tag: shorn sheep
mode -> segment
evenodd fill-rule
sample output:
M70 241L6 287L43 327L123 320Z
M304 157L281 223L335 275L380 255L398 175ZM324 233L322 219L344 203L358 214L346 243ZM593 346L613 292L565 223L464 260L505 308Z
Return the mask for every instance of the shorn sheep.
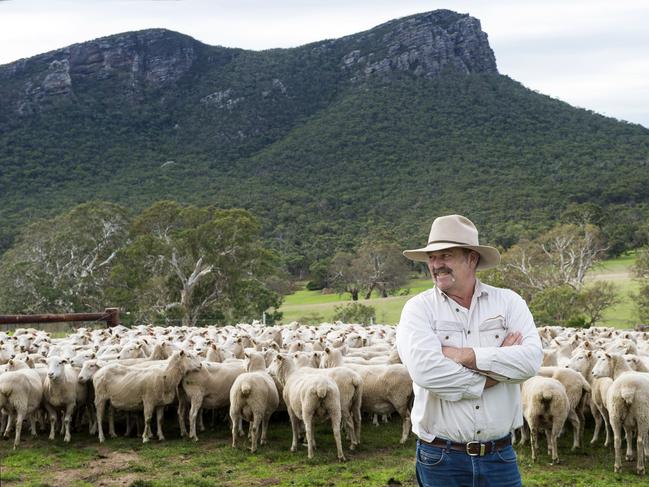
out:
M308 458L314 458L315 441L313 429L313 422L315 418L330 418L332 428L337 449L337 456L340 461L346 461L342 448L340 429L341 420L340 394L336 384L333 380L323 375L311 373L304 369L298 369L288 354L278 354L273 360L270 369L283 386L283 396L291 423L293 437L291 448L292 453L297 450L300 421L304 424L306 434L308 453Z
M152 437L150 423L154 410L156 410L158 440L164 440L162 425L164 406L172 403L176 397L176 390L181 380L187 372L201 368L201 362L195 357L182 350L174 353L168 360L165 368L153 367L146 369L121 365L107 365L96 372L93 378L93 383L95 391L95 404L99 437L100 443L105 441L102 425L104 410L108 400L115 409L130 411L143 409L145 426L142 437L145 444Z
M278 406L279 400L277 389L273 380L265 369L265 361L262 353L246 352L246 368L247 372L240 375L236 378L230 390L230 416L232 424L232 446L236 447L239 425L242 419L249 423L251 445L250 452L256 452L260 430L261 434L260 442L263 446L266 442L269 419Z
M522 392L523 414L530 430L532 461L536 461L538 446L538 434L541 429L545 430L548 447L548 453L552 459L553 463L559 463L559 458L557 444L557 438L561 432L569 412L569 401L563 385L557 379L535 376L524 382L522 386Z
M42 382L39 375L34 369L25 368L18 370L5 372L0 375L0 409L6 412L9 416L9 420L3 436L7 437L13 423L15 423L15 436L13 445L14 449L20 444L22 425L24 419L29 418L31 423L31 431L32 435L36 435L34 412L40 407L42 401L43 389Z
M49 416L50 424L50 429L49 440L55 439L55 428L58 411L62 411L62 431L65 431L64 441L69 442L71 438L70 428L70 424L77 402L79 389L85 393L85 388L78 388L78 374L72 367L67 359L54 356L48 359L48 371L43 384L43 394L44 404ZM85 400L85 397L80 397L79 400Z

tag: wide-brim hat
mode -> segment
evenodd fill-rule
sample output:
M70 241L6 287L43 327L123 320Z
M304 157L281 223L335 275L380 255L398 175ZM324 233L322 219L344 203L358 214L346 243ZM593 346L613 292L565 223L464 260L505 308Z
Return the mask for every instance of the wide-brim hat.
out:
M403 251L403 255L407 258L414 261L427 262L429 252L437 251L457 247L471 249L479 253L481 257L476 270L483 270L495 267L500 263L500 253L495 247L479 245L478 231L474 224L468 219L460 215L447 215L435 219L431 227L428 243L425 247L417 249Z

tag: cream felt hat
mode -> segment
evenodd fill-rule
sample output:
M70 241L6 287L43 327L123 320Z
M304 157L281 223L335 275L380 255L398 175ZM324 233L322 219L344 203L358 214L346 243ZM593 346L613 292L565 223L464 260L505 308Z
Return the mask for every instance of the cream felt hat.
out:
M403 255L407 258L415 261L428 262L428 252L437 251L457 247L466 248L471 249L479 253L481 257L476 270L483 270L495 267L500 263L500 254L496 248L488 246L479 245L478 232L474 224L468 219L460 215L447 215L435 219L431 227L428 243L425 247L417 249L403 251Z

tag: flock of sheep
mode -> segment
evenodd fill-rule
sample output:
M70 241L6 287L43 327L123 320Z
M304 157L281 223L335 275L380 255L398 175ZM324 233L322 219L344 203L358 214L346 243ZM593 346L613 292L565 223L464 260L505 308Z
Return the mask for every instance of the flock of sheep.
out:
M143 443L153 437L152 419L155 411L157 439L164 440L163 421L166 408L176 411L181 436L198 441L197 429L204 430L203 410L229 410L233 448L244 437L243 420L249 423L248 439L251 451L266 443L269 419L275 411L288 411L293 434L291 450L296 451L300 438L306 439L309 459L315 454L314 420L330 419L339 459L344 460L341 432L345 433L352 451L361 442L361 420L364 412L376 423L396 411L402 419L401 444L407 440L411 426L412 382L395 349L395 327L384 325L323 324L317 327L291 325L266 327L257 323L232 326L195 328L142 326L92 330L81 328L64 339L53 339L43 331L20 329L10 336L0 331L0 408L5 438L15 429L14 448L19 445L23 422L28 420L33 436L49 419L51 440L59 429L66 442L71 441L71 428L87 424L90 432L104 442L104 417L107 412L108 436L116 437L115 416L126 422L126 434L142 429ZM521 384L525 425L521 432L521 444L530 439L533 461L537 458L539 432L545 432L550 457L558 463L557 438L569 421L573 432L573 450L581 445L587 411L596 421L592 443L597 442L603 425L605 430L605 445L610 447L612 435L615 452L615 472L621 471L622 429L626 439L626 460L637 458L637 474L645 474L644 458L649 455L649 333L599 328L584 330L545 326L538 329L545 351L544 363L538 375Z

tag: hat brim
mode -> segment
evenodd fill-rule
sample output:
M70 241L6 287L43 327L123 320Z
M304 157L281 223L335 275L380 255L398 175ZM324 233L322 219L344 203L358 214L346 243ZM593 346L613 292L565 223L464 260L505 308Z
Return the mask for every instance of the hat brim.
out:
M465 248L473 250L479 253L481 257L476 270L484 270L496 267L500 262L500 253L495 247L477 245L479 246L464 245L453 243L446 243L441 242L432 244L423 248L403 251L403 255L410 260L421 262L428 262L428 253L452 248Z

